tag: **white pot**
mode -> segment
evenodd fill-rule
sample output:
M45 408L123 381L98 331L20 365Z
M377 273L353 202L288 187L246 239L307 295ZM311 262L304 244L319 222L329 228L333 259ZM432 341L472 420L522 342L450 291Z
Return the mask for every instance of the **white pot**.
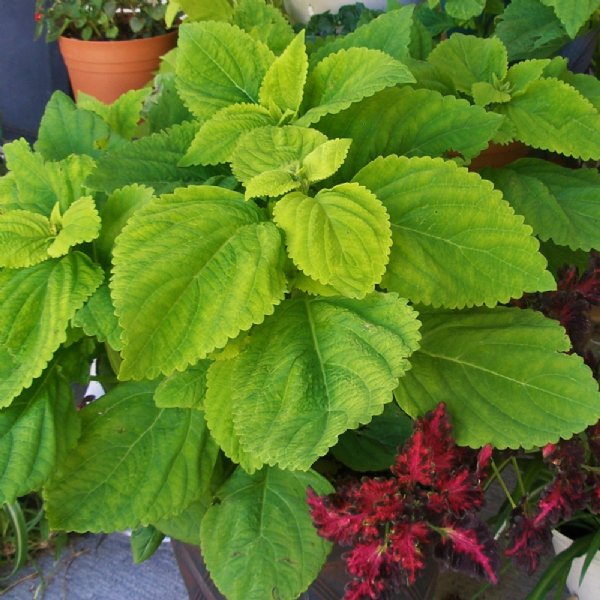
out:
M600 596L600 553L596 553L587 570L581 585L579 583L582 568L585 560L585 556L578 557L574 559L566 582L569 592L577 596L579 600L597 600ZM552 533L552 542L554 549L557 554L568 548L573 543L571 539L555 529Z
M339 8L345 5L354 4L354 0L284 0L284 7L293 22L307 23L311 16L329 11L333 14L337 14ZM362 2L367 8L379 10L385 10L387 5L387 0L357 0Z

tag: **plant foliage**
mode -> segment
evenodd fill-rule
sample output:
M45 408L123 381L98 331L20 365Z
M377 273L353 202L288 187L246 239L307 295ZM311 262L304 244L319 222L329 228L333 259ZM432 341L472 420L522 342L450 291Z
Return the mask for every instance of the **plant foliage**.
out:
M600 418L600 397L589 369L573 354L561 327L536 313L500 306L523 295L556 289L538 240L553 240L554 253L599 247L598 174L531 159L477 174L466 167L491 141L520 141L582 159L600 159L597 89L584 75L573 78L562 59L539 58L514 65L501 35L490 40L458 33L435 45L436 6L389 10L345 37L310 44L262 0L214 3L208 13L197 3L180 0L190 19L181 28L173 72L160 74L151 93L126 95L110 108L86 97L77 105L59 93L51 98L35 149L22 139L5 145L9 173L0 179L0 498L9 503L30 490L43 489L51 526L78 531L107 531L141 527L135 555L145 559L161 531L204 543L206 562L219 588L232 600L267 597L296 598L317 574L328 550L312 529L303 491L309 485L323 495L331 490L317 470L324 456L333 455L362 471L377 470L394 455L387 419L405 433L407 414L414 418L444 402L455 425L458 444L530 447L572 436ZM88 380L93 358L108 394L78 411L73 409L69 381ZM478 19L485 2L448 2L446 19ZM357 461L348 447L354 435L368 452ZM561 19L563 3L543 3ZM586 11L564 23L572 32Z

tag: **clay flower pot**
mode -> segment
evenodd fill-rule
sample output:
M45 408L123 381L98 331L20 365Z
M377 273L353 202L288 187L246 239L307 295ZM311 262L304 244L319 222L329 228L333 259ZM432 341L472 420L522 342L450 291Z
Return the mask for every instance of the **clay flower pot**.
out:
M173 31L163 35L142 39L118 41L86 41L65 37L59 37L59 46L68 71L73 92L76 98L79 92L94 96L105 103L111 103L128 90L143 88L152 78L159 65L160 57L176 45L177 32Z

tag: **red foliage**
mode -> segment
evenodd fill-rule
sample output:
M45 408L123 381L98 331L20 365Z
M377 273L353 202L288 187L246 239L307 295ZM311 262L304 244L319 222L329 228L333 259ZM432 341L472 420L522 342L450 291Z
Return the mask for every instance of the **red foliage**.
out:
M425 566L425 549L429 546L448 566L465 570L486 577L492 582L496 582L497 560L496 548L490 533L475 514L483 504L482 480L491 457L491 449L487 447L479 452L456 446L444 403L440 404L435 410L415 422L413 434L400 451L392 468L392 478L364 478L359 482L339 486L335 494L319 497L309 490L308 501L314 523L322 537L353 548L345 557L348 571L354 578L347 590L345 599L378 598L383 591L414 583Z

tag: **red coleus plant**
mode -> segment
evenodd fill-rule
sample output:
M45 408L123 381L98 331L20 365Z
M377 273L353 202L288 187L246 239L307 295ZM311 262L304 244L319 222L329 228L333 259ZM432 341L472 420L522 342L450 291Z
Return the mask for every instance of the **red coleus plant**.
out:
M491 446L478 451L455 445L445 405L441 403L434 411L416 420L413 433L397 456L389 477L368 477L340 485L334 494L319 497L309 489L308 500L313 521L320 535L343 546L353 546L345 556L347 569L353 578L346 591L345 600L376 599L385 591L394 591L414 583L424 568L427 558L433 555L447 567L458 569L482 576L496 583L498 563L496 544L487 526L480 520L478 513L484 502L483 483L491 457Z

